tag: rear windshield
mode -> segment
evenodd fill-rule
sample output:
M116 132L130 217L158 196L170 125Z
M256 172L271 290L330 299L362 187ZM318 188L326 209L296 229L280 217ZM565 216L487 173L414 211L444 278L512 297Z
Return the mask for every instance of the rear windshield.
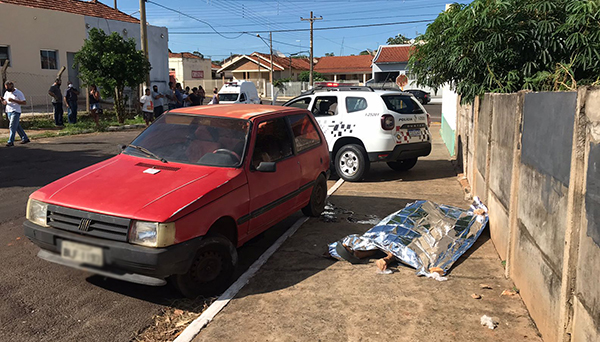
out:
M389 110L394 111L401 114L420 114L424 113L420 106L415 102L411 96L403 95L382 95L381 97Z
M238 97L239 94L235 93L220 93L219 96L219 101L221 101L232 102L237 101Z

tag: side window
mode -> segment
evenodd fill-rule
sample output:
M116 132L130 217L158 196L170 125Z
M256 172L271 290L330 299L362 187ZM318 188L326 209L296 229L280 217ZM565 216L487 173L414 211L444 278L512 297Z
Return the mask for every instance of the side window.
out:
M366 99L358 97L347 97L346 100L346 104L347 112L349 113L363 110L367 108L367 103Z
M240 96L239 101L242 102L246 101L246 97L245 93L241 93Z
M293 107L303 109L308 109L311 99L310 97L306 97L308 98L303 98L290 103L286 106Z
M292 141L284 118L274 119L258 123L254 149L252 159L252 165L256 168L262 162L276 162L292 155L293 154Z
M317 97L313 106L312 111L313 115L318 116L330 116L338 114L337 107L338 103L337 102L337 96L320 96L322 97Z
M320 137L316 128L314 124L310 118L305 114L300 114L298 115L293 115L289 117L290 124L293 132L295 144L296 144L297 152L301 152L316 146L320 145L321 141Z

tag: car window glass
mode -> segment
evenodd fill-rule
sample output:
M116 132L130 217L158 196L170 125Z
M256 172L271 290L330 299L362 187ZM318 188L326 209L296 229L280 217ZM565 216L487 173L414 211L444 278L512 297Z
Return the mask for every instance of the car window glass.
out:
M161 116L149 127L145 130L133 141L132 145L140 146L171 162L176 162L199 165L233 167L241 165L249 124L247 120L203 116L181 115L170 113ZM128 146L123 153L144 157L148 157L137 149Z
M240 97L239 101L242 102L246 101L246 98L245 93L241 93L240 96Z
M402 114L420 114L424 113L420 106L413 99L413 97L405 95L382 95L382 98L388 109L396 112Z
M288 128L284 118L274 119L258 123L254 150L252 158L252 165L256 168L262 162L276 162L292 155L293 151L292 146L292 141L290 137Z
M289 117L290 125L291 125L297 150L299 152L312 148L312 147L320 145L321 141L320 137L316 128L314 124L306 114L300 114L298 115L293 115Z
M311 99L310 97L306 97L308 98L303 98L292 102L286 105L286 106L298 108L303 109L308 109Z
M354 112L366 109L367 107L367 103L366 99L359 97L347 97L346 100L346 104L347 112Z
M337 115L337 96L323 96L321 97L317 97L314 104L312 109L313 115L318 116L328 116Z
M236 93L219 93L219 101L230 102L236 101L238 98L238 94Z

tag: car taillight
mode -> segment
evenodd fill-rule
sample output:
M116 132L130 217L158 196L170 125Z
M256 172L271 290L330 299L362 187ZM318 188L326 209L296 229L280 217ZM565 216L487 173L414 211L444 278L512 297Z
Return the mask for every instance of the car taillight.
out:
M382 129L387 130L391 130L394 128L395 124L395 120L393 116L392 115L386 114L381 117L381 125Z
M427 126L430 127L432 122L431 119L431 117L429 113L425 113L427 114Z

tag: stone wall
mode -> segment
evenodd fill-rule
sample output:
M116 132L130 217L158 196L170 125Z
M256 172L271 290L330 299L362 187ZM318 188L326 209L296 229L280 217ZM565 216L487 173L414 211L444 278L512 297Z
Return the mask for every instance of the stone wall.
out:
M546 341L585 341L600 340L600 287L596 283L600 266L600 145L600 89L583 88L576 92L521 92L517 94L487 94L471 106L463 106L458 110L457 141L462 143L462 163L474 194L484 200L490 210L490 231L493 242L501 258L506 261L506 275L512 278L540 331Z

